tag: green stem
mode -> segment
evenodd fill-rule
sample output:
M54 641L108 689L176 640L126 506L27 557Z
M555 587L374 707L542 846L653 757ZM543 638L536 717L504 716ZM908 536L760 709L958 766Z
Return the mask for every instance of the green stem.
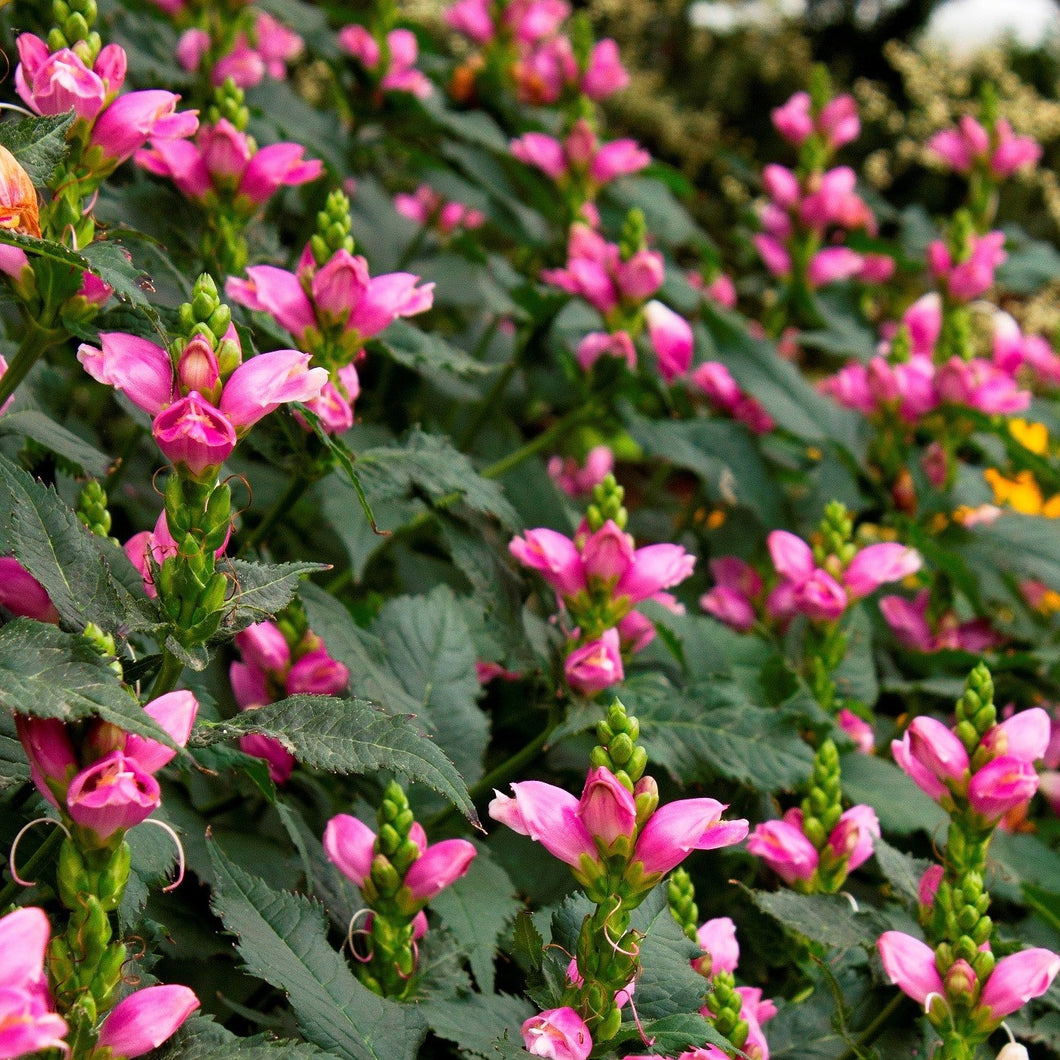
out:
M486 796L495 788L524 772L527 767L537 759L546 747L553 732L559 723L558 712L552 711L546 728L527 744L493 769L469 789L469 797L474 802ZM459 812L455 806L451 806L437 815L428 823L427 830L431 835Z
M519 356L518 352L506 363L483 399L479 407L458 440L457 447L466 452L478 435L485 422L495 413L501 397L518 366Z
M65 834L62 828L55 826L47 837L19 871L21 877L28 880L32 879L38 869L57 853ZM24 888L12 880L0 890L0 909L5 909Z
M590 402L580 407L572 410L554 423L546 430L507 456L495 462L481 472L482 477L489 479L499 478L530 457L544 450L554 447L555 443L573 428L585 420L593 418L597 411L595 403Z
M861 1050L872 1043L884 1029L889 1020L906 999L905 995L897 992L891 999L858 1037L853 1046L842 1054L837 1060L854 1060L861 1056Z
M241 547L241 552L248 552L256 548L267 536L279 520L289 513L293 507L315 480L299 473L290 480L286 488L262 521L248 534Z
M150 696L152 700L175 689L185 665L170 652L164 649L162 664L157 674L151 689Z
M0 406L7 400L27 375L37 361L47 350L65 340L68 334L63 328L50 328L34 319L26 317L27 330L18 349L0 380Z

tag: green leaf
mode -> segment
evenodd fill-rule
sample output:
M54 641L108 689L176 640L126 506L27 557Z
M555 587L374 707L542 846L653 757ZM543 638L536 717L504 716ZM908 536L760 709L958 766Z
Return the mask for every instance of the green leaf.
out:
M0 708L40 718L53 718L67 722L97 716L129 732L175 747L171 737L147 714L92 644L80 634L67 633L54 626L20 617L0 627Z
M327 1055L308 1043L270 1039L262 1035L246 1038L239 1037L207 1017L193 1016L162 1046L151 1054L154 1060L261 1060L319 1060Z
M32 409L24 409L0 416L0 435L9 434L30 439L62 458L76 465L89 476L101 478L113 467L111 459L93 446L40 411Z
M0 144L11 152L26 171L34 185L38 187L46 185L57 165L62 161L69 149L66 133L75 119L76 113L72 110L64 114L52 116L35 116L0 122Z
M152 304L150 295L156 293L146 273L132 262L128 252L120 242L113 240L97 240L83 248L82 253L89 270L113 288L119 298L134 305L150 309Z
M452 801L475 826L479 821L462 778L440 749L413 722L411 715L390 715L367 701L326 696L296 695L241 714L225 721L199 724L192 740L201 745L256 732L276 739L302 763L314 769L337 773L369 774L383 769L399 773L413 781L421 782Z
M642 1044L644 1039L651 1043L652 1055L665 1056L678 1056L686 1051L700 1048L708 1044L713 1044L723 1049L731 1048L731 1043L697 1011L674 1012L656 1020L643 1019L639 1026L634 1020L622 1025L619 1036L622 1041L635 1040Z
M1024 896L1029 906L1047 923L1058 933L1060 933L1060 893L1024 883L1023 890Z
M779 492L771 480L769 470L748 429L731 421L701 419L685 421L654 420L638 416L626 416L625 424L631 435L649 457L656 457L693 472L700 477L711 499L731 505L738 504L751 508L765 525L776 525L781 519Z
M419 1003L419 1008L432 1031L438 1036L456 1043L460 1049L478 1056L493 1058L494 1054L493 1042L507 1031L516 1034L523 1022L535 1013L533 1007L527 1000L502 993L478 994L474 993L462 997L444 998L429 998Z
M530 912L524 909L520 911L516 918L513 935L512 953L520 967L526 972L536 971L541 967L544 945L544 940L534 923Z
M841 949L857 946L874 947L877 939L886 926L874 911L855 912L847 896L821 894L803 895L787 889L772 892L748 891L749 895L758 907L772 916L786 927L816 942Z
M912 904L918 901L920 880L931 863L925 859L914 858L890 845L885 840L878 838L874 840L873 849L877 863L894 890Z
M898 835L907 835L920 829L931 835L944 834L948 818L942 809L931 799L899 768L887 760L854 752L841 756L843 794L853 803L867 803L876 811L883 831Z
M378 341L377 346L396 363L429 376L444 373L456 376L461 379L474 379L496 372L496 366L484 364L434 334L425 332L404 320L397 319L386 329L385 340Z
M1035 578L1053 586L1060 585L1060 534L1056 533L1056 522L1043 517L1007 512L991 524L977 526L966 545L961 551L963 558L973 571L984 565L987 569L996 567L1014 572L1023 577Z
M424 1032L422 1019L413 1006L390 1002L370 992L351 973L345 961L328 940L326 918L320 905L303 896L273 889L229 860L214 842L209 849L215 880L212 908L233 935L247 971L286 992L306 1038L325 1051L346 1060L413 1060Z
M641 723L641 739L651 760L663 766L679 783L710 782L720 776L750 785L763 792L792 789L805 780L812 767L813 753L800 737L796 721L772 709L755 708L744 690L730 681L720 679L693 686L680 692L663 675L655 673L631 677L623 686L621 699Z
M226 604L226 614L221 627L230 636L253 624L271 618L290 602L298 590L301 579L309 574L329 569L327 564L300 562L277 564L264 564L234 559L220 561L218 569L231 576L235 590Z
M488 994L494 990L494 957L499 937L520 906L514 896L514 887L505 870L490 859L484 848L479 847L477 855L470 864L467 873L432 900L431 908L451 930L462 951L468 954L471 969L480 990Z
M470 784L482 776L482 761L489 738L489 724L486 716L477 704L481 689L476 670L476 658L470 633L454 593L442 584L425 597L399 597L384 607L372 629L383 645L389 665L407 692L416 702L416 714Z
M0 792L12 787L20 786L30 780L30 768L24 752L16 735L13 716L5 712L0 712Z
M147 629L157 621L157 608L144 597L134 597L112 573L112 564L130 566L122 551L92 534L53 490L32 478L28 473L0 456L0 553L13 554L44 588L64 622L81 630L91 621L107 632L118 633L123 627Z
M364 490L371 502L406 499L420 495L434 505L445 507L459 501L478 511L494 516L507 528L516 528L520 520L498 484L480 477L467 457L454 448L447 439L412 430L399 445L368 449L358 456L355 467Z

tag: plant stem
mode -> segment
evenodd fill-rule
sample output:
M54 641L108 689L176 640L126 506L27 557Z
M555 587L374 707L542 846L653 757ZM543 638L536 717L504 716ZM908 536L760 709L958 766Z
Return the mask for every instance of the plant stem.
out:
M597 411L595 403L590 402L568 412L543 432L513 452L490 465L481 472L482 477L489 479L499 478L531 456L551 447L562 437L581 422L592 417Z
M151 687L150 698L154 699L175 689L185 665L168 650L163 649L163 657L162 664Z
M905 995L901 993L896 993L859 1036L853 1046L842 1054L837 1060L854 1060L861 1055L860 1050L871 1044L884 1028L894 1013L906 999Z
M242 544L241 551L247 552L257 547L271 531L279 520L287 514L315 480L299 473L287 483L287 487L261 522L251 531Z
M0 406L7 400L27 375L37 361L48 349L64 340L68 333L62 328L50 328L34 319L26 317L27 330L6 371L0 379Z

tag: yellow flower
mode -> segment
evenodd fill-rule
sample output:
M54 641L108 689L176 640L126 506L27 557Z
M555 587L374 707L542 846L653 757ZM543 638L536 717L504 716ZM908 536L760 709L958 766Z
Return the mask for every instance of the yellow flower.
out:
M1025 448L1038 455L1044 455L1047 450L1049 439L1047 428L1041 423L1032 423L1019 418L1012 418L1009 423L1009 430L1012 436Z

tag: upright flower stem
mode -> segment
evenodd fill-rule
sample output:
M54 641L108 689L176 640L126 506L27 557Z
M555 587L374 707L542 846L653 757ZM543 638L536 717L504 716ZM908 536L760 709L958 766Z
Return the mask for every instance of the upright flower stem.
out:
M26 332L6 371L0 379L0 405L2 405L24 379L37 361L51 348L65 340L68 334L65 329L52 327L26 316Z
M184 664L174 655L166 649L163 649L162 664L151 687L150 699L155 699L174 690L184 669Z

